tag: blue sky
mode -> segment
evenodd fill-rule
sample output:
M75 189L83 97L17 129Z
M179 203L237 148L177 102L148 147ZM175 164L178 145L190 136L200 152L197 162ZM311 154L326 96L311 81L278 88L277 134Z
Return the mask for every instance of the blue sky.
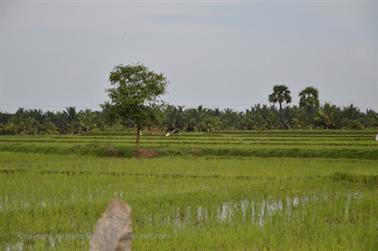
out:
M298 1L119 1L85 0L0 0L0 110L14 111L18 107L28 107L59 110L72 105L82 108L96 109L107 98L104 91L109 85L108 76L114 65L141 62L156 71L164 72L169 79L168 93L164 98L167 102L193 107L201 104L210 107L245 109L257 103L267 103L267 97L274 84L287 84L292 92L296 104L298 91L311 84L319 89L322 102L331 101L341 106L353 103L362 109L371 108L378 110L378 1L316 1L312 0Z

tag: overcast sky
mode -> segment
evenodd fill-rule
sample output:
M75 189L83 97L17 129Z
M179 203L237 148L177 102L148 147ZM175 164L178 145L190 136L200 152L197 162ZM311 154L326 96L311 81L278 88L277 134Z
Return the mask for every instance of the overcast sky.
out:
M243 109L258 103L267 103L267 97L274 84L286 84L291 89L294 103L298 102L297 93L307 85L316 86L320 92L321 102L330 101L340 106L352 103L364 110L369 107L378 110L378 0L334 0L320 1L310 0L270 1L166 1L62 0L0 0L0 110L13 112L19 107L60 110L67 106L97 109L107 98L104 90L109 87L108 76L114 65L141 62L153 70L165 73L169 81L168 94L163 98L171 104L195 107L201 104L210 107Z

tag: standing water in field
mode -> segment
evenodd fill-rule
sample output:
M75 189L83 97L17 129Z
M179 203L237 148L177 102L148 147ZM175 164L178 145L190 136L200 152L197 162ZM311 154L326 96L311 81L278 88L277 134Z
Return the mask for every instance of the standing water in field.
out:
M265 222L270 220L277 215L284 217L289 221L295 217L295 210L307 206L312 206L320 203L329 202L332 200L340 200L345 203L345 213L347 214L351 200L359 198L359 193L349 193L344 196L336 195L331 196L327 194L301 195L288 195L283 198L248 199L244 199L238 202L224 202L215 206L207 206L203 205L197 206L190 206L175 209L174 213L168 216L154 215L145 216L143 221L147 224L156 225L172 225L179 228L194 224L205 224L210 222L224 224L240 223L245 224L256 224L262 227L265 225Z

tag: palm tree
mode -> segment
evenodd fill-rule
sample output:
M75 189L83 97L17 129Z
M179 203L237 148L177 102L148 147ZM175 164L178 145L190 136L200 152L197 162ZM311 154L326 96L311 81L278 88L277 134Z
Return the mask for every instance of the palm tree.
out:
M233 110L229 108L225 108L221 114L222 126L226 129L238 129L242 128L242 126L241 124L243 115L241 112L233 111Z
M352 120L358 120L362 118L363 114L364 113L361 113L360 109L352 104L351 105L344 107L343 106L342 112L343 118L349 119Z
M66 120L66 125L65 125L68 131L72 134L73 134L77 131L79 123L78 122L78 114L75 107L67 107L65 111L63 112L65 120Z
M207 118L205 122L207 128L207 132L209 132L222 129L222 122L220 118L215 116L214 116Z
M5 129L6 125L9 121L11 117L11 114L0 112L0 134L4 134L5 133Z
M300 98L299 105L301 108L306 107L319 107L319 94L318 90L314 87L310 87L312 86L308 87L307 87L300 92L299 95Z
M175 129L179 129L182 130L184 126L184 114L183 110L184 108L183 106L179 106L167 105L164 110L165 116L165 126L168 131L171 131Z
M206 123L207 117L208 119L207 109L201 105L196 108L195 111L196 127L199 131L207 131L207 127Z
M299 95L300 99L299 103L299 107L305 112L307 118L306 119L307 124L312 124L313 122L314 117L319 107L319 93L317 89L313 87L309 86L311 87L307 87L300 92Z
M332 105L329 103L325 103L319 110L316 119L317 122L322 125L328 129L334 129L339 128L340 117L341 113L339 108L334 105Z
M57 127L54 123L50 121L46 121L44 125L44 129L47 134L57 134L59 131Z
M366 111L365 122L365 127L378 127L378 113L371 109L369 109Z
M85 110L80 112L78 116L79 123L82 128L84 128L85 133L86 132L90 132L95 126L95 124L96 114L89 109L87 109Z
M287 104L291 103L292 99L290 93L291 93L287 86L283 85L275 85L273 88L273 93L269 95L269 99L268 97L269 102L274 104L278 103L279 105L279 112L282 124L288 129L291 127L285 122L282 111L283 109L283 105L284 103Z

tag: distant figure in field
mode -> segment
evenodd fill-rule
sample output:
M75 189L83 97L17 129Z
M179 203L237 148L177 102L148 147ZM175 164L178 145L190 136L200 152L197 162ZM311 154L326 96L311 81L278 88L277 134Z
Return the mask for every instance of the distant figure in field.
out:
M378 141L378 135L377 133L375 140Z

